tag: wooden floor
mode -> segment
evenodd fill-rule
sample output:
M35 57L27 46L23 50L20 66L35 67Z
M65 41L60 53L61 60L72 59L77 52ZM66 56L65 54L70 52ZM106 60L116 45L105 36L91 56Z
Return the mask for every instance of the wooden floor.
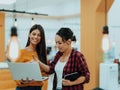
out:
M16 84L17 83L13 80L12 79L11 73L10 73L9 69L0 69L0 90L15 90ZM42 88L42 90L47 90L47 80L43 82L44 84Z

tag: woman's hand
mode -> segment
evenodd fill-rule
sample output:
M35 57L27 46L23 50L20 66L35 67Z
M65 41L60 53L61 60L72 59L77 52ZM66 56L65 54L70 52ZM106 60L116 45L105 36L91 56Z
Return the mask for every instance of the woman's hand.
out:
M28 79L30 78L26 77L26 80L21 79L21 84L26 84L31 83L36 81L34 79L30 80Z
M73 86L72 81L64 79L62 79L62 82L63 86L72 86L72 84Z
M39 62L39 59L33 55L32 56L34 61Z
M33 60L31 60L27 62L25 63L32 63L36 61Z
M42 62L37 58L33 55L32 56L34 61L38 63L39 63L40 67L46 72L49 72L50 71L50 67Z
M37 58L33 55L32 54L32 59L26 63L28 63L39 62L38 58Z

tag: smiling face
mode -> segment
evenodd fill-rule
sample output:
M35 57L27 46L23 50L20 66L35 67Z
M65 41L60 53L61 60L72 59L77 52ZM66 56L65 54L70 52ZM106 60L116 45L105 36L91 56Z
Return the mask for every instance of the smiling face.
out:
M37 29L33 30L29 35L30 40L30 44L35 45L36 45L40 42L41 38L41 35L39 30Z
M69 49L71 45L71 41L70 40L64 41L62 39L59 35L56 35L55 38L56 46L59 50L59 51L64 53L65 52Z

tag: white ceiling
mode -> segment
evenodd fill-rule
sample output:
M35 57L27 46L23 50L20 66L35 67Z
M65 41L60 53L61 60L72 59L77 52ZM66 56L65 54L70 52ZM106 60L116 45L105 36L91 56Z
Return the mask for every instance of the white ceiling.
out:
M24 11L31 12L35 13L36 11L36 13L47 14L50 16L58 16L73 15L80 14L80 0L16 0L16 3L9 5L1 5L0 3L0 9L4 9L15 10L13 9L20 11Z

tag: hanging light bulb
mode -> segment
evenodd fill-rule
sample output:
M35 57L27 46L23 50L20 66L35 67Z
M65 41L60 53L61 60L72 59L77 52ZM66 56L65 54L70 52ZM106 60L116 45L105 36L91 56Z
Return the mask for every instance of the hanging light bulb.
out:
M102 45L102 49L104 53L103 54L104 62L110 62L109 59L108 52L110 48L110 44L109 31L107 24L107 0L104 0L104 4L105 10L104 9L105 13L105 26L103 28L103 32Z
M15 18L14 26L17 27L17 18Z
M35 25L34 18L32 18L31 24L33 27L34 23Z
M109 35L108 26L104 26L103 29L103 33L102 46L103 51L106 53L109 51L110 47L110 41L109 37L108 33Z
M18 40L17 35L17 28L15 26L11 28L11 37L8 47L8 59L13 62L15 62L18 57L19 57L20 53L19 49L20 49Z

